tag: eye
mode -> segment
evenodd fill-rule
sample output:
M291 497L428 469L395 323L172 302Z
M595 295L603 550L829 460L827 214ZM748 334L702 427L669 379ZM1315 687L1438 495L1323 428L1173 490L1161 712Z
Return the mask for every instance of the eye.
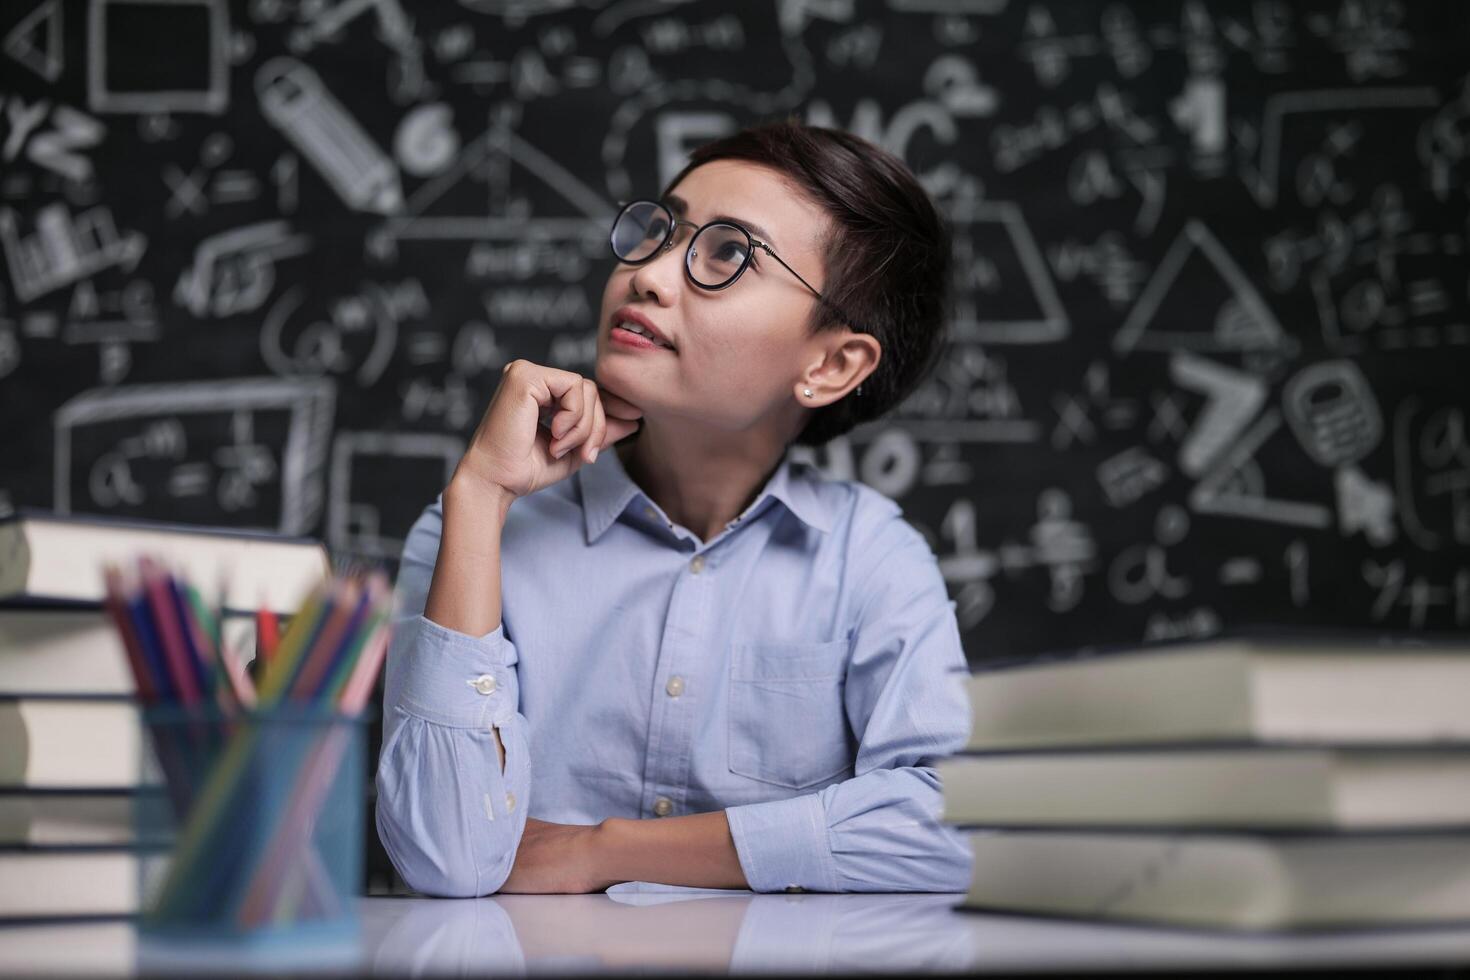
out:
M742 243L732 239L720 243L713 258L718 261L737 262L742 261L746 253L746 249Z

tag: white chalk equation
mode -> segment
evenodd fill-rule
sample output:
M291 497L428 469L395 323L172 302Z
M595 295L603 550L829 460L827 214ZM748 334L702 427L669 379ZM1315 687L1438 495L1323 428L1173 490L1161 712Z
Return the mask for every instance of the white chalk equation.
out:
M171 519L226 514L236 525L295 534L308 533L320 520L324 495L323 481L336 393L330 382L248 378L223 381L134 386L86 392L63 403L54 415L54 495L50 505L58 513L91 513Z

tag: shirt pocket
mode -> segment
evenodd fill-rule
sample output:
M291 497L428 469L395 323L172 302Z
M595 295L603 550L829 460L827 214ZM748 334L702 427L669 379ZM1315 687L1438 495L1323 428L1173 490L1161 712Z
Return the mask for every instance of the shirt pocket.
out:
M843 695L849 639L820 642L745 642L733 644L730 671L728 729L728 767L733 774L797 790L828 780L846 770L853 763Z

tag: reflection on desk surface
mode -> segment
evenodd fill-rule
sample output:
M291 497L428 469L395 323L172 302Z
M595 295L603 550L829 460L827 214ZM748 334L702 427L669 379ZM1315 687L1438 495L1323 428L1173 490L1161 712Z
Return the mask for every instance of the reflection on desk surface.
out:
M871 974L1045 971L1117 971L1191 967L1252 968L1470 962L1470 927L1286 935L1242 934L960 912L958 894L757 894L743 890L701 889L632 882L588 895L497 895L478 899L362 898L361 941L347 959L291 972L409 976L616 972L652 968L707 973L856 973ZM129 923L103 923L0 928L0 974L130 974L138 970L138 944ZM239 956L226 961L230 973L253 972L252 962Z
M1192 966L1263 967L1276 965L1470 962L1470 923L1466 927L1321 934L1238 934L958 911L959 894L757 894L742 890L698 889L629 881L600 894L568 896L506 895L485 899L441 902L458 908L435 908L418 899L376 900L366 908L365 934L379 937L367 968L375 973L621 971L631 967L677 967L700 972L758 973L763 972L868 974L1008 972L1018 970L1118 970Z
M847 972L846 967L899 971L964 971L975 958L964 929L955 929L957 894L757 894L744 890L700 889L631 882L613 886L604 894L568 896L505 895L486 900L441 903L459 908L428 908L417 902L400 914L385 900L372 904L364 934L382 936L370 968L381 972L416 972L416 957L429 957L438 969L474 971L621 970L634 966L677 967L700 972Z

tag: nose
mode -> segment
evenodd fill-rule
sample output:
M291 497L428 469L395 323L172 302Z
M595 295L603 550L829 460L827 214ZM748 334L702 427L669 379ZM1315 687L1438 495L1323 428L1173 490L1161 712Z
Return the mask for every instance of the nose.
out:
M630 289L638 296L651 298L660 306L670 305L684 278L683 258L685 250L683 239L676 233L660 249L655 257L636 267L630 281Z

